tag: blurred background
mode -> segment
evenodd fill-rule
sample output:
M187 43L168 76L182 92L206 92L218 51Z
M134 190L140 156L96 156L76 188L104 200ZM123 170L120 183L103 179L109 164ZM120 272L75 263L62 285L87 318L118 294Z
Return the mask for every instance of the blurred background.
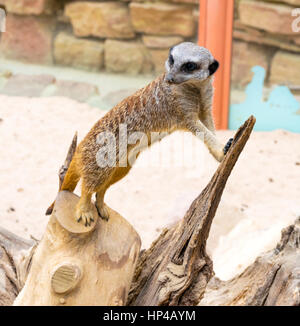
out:
M199 42L203 27L212 12L204 15L203 0L166 0L74 1L52 0L0 0L0 107L0 225L22 236L40 238L47 223L44 211L56 196L58 185L57 172L65 157L67 149L76 130L80 141L95 122L117 103L151 81L164 70L164 64L171 46L184 41ZM227 45L232 53L228 64L231 83L221 79L221 83L230 86L230 102L222 101L221 112L215 112L216 121L221 113L226 119L217 135L225 143L251 113L258 119L255 130L229 181L212 228L209 244L217 275L225 280L242 271L262 251L272 248L280 236L280 230L300 216L300 11L300 0L235 0L232 10L233 25ZM131 173L108 192L106 202L130 221L141 235L144 247L148 247L164 227L179 220L192 201L208 182L218 165L209 154L201 142L196 142L190 137L184 141L186 150L200 149L201 163L188 166L155 166L147 169L134 167ZM178 152L178 143L184 142L177 133L162 141L165 150L171 149L169 155ZM138 161L146 163L150 160L150 153L159 152L159 144L141 156ZM221 41L228 31L217 35L211 31L209 36ZM220 71L215 78L223 78Z
M164 71L164 64L171 46L184 41L198 42L199 20L201 20L199 0L131 1L76 1L54 0L0 0L0 5L7 10L6 32L1 35L0 93L9 95L50 96L64 95L83 102L87 102L102 109L108 109L135 90L143 86L156 76ZM283 110L278 113L272 125L267 123L267 112L259 121L256 130L270 130L282 127L289 130L300 132L299 102L300 86L300 32L300 0L234 0L234 11L231 80L231 104L243 103L246 99L245 88L255 76L255 88L266 100L276 85L286 85L296 98L291 96L287 89L273 93L271 105L279 106ZM234 105L230 110L226 110L229 121L222 125L222 130L228 126L234 130L245 118ZM111 73L128 76L125 83L109 77ZM287 98L285 107L279 103L277 94ZM263 69L253 71L254 66L259 66ZM50 69L55 68L71 67L76 69ZM97 74L83 74L86 70ZM247 102L243 111L247 116ZM24 76L14 76L20 72ZM216 40L223 35L216 35ZM210 37L214 37L213 31Z

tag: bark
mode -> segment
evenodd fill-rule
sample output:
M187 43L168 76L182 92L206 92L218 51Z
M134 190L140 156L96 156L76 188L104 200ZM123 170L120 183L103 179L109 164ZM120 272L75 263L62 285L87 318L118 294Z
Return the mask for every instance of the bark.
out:
M228 281L221 281L217 278L213 278L208 285L203 298L199 305L236 306L300 306L300 218L298 218L294 224L284 229L280 241L274 249L261 255L241 274Z
M31 258L35 247L35 241L23 239L0 227L0 306L11 305L15 299L25 282L31 262Z
M212 262L206 252L206 243L209 233L211 224L222 195L227 180L252 131L255 121L255 117L250 117L245 123L237 132L234 138L232 145L216 172L207 186L198 197L194 201L184 217L179 223L172 228L164 230L160 236L152 245L149 249L141 254L135 274L128 300L128 305L194 305L198 304L204 293L207 284L213 275L213 269Z
M110 217L108 221L100 219L90 227L77 223L74 217L75 209L80 197L67 191L62 191L57 196L55 206L42 239L38 245L33 256L30 270L25 285L14 302L14 305L51 305L98 305L105 305L112 306L125 304L139 253L141 242L139 236L129 223L116 212L107 207ZM96 210L94 206L94 221L98 219Z

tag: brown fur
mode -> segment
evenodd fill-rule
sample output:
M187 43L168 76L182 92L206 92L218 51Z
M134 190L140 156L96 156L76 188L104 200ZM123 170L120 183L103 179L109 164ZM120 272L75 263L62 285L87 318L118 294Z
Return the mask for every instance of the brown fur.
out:
M203 132L205 143L212 154L217 160L221 161L224 155L223 148L214 135L215 131L211 110L213 93L212 76L203 81L192 81L180 84L171 84L165 81L165 73L144 88L127 98L117 105L95 124L79 145L64 179L61 190L73 191L80 178L82 179L82 195L76 211L76 219L88 225L93 221L90 211L92 194L96 192L96 203L99 213L103 218L108 219L104 204L104 196L107 189L126 175L130 170L132 166L118 167L119 149L119 124L127 124L128 137L132 132L142 132L146 134L150 144L150 132L166 132L170 133L176 130L190 131L194 133ZM104 131L111 131L116 136L116 147L117 167L99 167L96 161L96 155L101 145L97 144L97 136ZM127 155L138 145L127 145Z

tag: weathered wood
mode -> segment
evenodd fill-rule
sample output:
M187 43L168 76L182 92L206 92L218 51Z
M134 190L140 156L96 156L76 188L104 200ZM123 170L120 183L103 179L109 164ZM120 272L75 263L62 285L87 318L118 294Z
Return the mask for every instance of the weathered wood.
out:
M58 172L59 178L59 189L60 189L67 171L74 155L77 147L77 132L76 132L70 145L66 158L64 163L59 170L59 174Z
M80 198L71 192L63 191L58 194L55 205L44 235L34 253L29 274L24 287L15 300L14 305L125 305L140 249L141 242L139 236L129 223L117 213L108 207L110 218L107 222L99 218L92 229L76 229L79 225L74 218L76 205ZM59 221L64 221L64 228Z
M62 185L67 171L74 155L76 150L77 144L77 132L76 132L69 147L67 155L63 165L60 168L58 173L59 181L59 192L60 190ZM53 210L54 204L54 203L49 207L47 209L45 215L51 215Z
M110 214L109 222L98 218L98 214L95 206L93 206L94 222L91 226L85 226L75 220L75 209L80 197L66 191L60 191L55 201L55 206L51 205L47 211L51 216L44 235L37 247L32 260L32 265L25 285L14 302L14 305L125 305L141 245L141 241L139 236L129 223L116 212L107 207ZM77 132L70 146L64 163L59 172L59 190L75 152L77 144Z
M204 293L207 284L213 275L212 261L208 256L206 252L206 241L208 237L211 224L213 219L226 183L229 176L252 131L256 119L252 115L237 132L232 145L213 177L207 186L198 197L194 201L184 217L179 223L172 228L163 231L159 238L155 241L149 249L141 254L135 274L133 283L128 300L128 305L194 305L198 304Z
M294 224L286 228L282 231L282 236L280 241L274 249L263 254L241 274L228 281L221 281L217 278L214 278L209 282L203 298L199 305L236 306L300 306L300 217Z
M281 240L275 249L262 255L240 275L226 282L213 277L212 262L206 253L205 247L211 224L227 180L254 126L255 120L252 116L237 132L232 146L210 182L200 195L192 204L182 221L170 229L165 229L148 251L141 251L127 303L131 305L197 305L200 300L200 305L300 305L300 219L293 225L283 230ZM140 239L130 225L117 213L109 209L111 218L108 222L99 219L91 229L81 228L74 221L74 210L79 197L67 192L60 192L56 200L56 205L43 238L37 248L34 241L24 240L0 228L0 305L10 305L22 287L30 270L25 286L15 301L14 305L121 305L125 303L130 283L140 248Z
M10 232L0 227L0 306L11 305L15 299L25 282L30 265L32 254L35 247L35 241L31 240L26 240L13 234Z

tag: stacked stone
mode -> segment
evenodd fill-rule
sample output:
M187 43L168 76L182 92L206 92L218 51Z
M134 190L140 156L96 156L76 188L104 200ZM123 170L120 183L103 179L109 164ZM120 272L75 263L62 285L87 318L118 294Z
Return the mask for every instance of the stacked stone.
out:
M0 0L0 4L5 6L8 11L6 33L1 34L0 55L13 59L36 63L62 65L91 70L105 70L111 72L135 74L152 73L159 73L163 70L169 47L186 40L197 42L198 0L122 0L116 1L28 0ZM255 65L263 66L266 70L266 83L271 84L286 84L300 87L300 19L292 14L293 9L300 7L300 0L235 0L235 13L232 79L234 86L244 86L252 79L251 68Z
M156 72L160 73L164 68L164 63L168 55L168 49L172 46L185 40L196 41L198 14L198 0L168 0L144 2L137 0L130 2L125 0L115 1L70 1L48 0L0 0L0 4L5 5L8 12L7 21L7 32L3 34L1 42L1 54L8 58L32 62L47 64L55 63L61 65L94 70L104 69L111 72L135 74Z
M6 20L6 32L1 35L0 55L12 59L48 64L53 63L52 52L52 39L56 24L55 13L58 8L58 3L54 0L20 0L16 1L10 0L0 0L0 4L4 6L8 12Z
M234 36L233 55L232 78L233 84L237 86L245 86L252 78L251 68L255 65L260 65L266 69L266 83L270 85L275 84L283 84L298 89L300 85L300 17L300 9L296 16L292 14L295 9L300 7L300 0L236 0L236 12L234 26Z

